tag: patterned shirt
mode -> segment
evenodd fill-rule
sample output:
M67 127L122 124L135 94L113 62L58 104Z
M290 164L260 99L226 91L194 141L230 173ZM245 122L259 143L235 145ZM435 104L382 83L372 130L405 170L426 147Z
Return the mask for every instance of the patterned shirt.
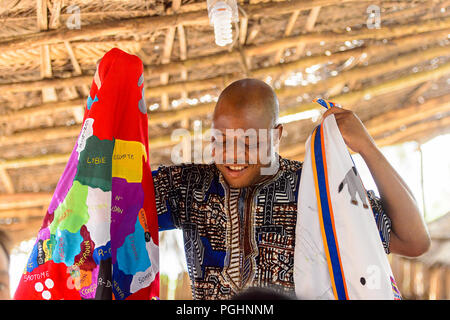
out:
M188 270L191 281L193 299L229 299L235 294L248 287L268 287L287 294L294 294L293 268L298 192L302 166L302 162L280 158L280 167L277 173L270 179L252 186L238 189L229 187L222 175L214 164L187 164L171 166L162 166L153 172L159 225L160 231L177 228L182 230ZM390 220L384 212L379 198L369 191L368 195L386 253L389 253Z

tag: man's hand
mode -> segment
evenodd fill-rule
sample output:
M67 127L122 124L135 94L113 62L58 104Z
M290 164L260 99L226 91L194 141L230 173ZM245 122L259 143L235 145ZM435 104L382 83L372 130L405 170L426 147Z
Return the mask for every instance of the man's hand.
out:
M418 208L414 197L411 191L406 184L377 147L374 141L358 117L351 111L336 107L332 107L324 113L323 118L328 116L334 114L340 131L347 146L355 152L359 152L368 167L377 186L385 212L391 220L392 227L390 239L390 251L399 254L407 256L418 256L427 251L430 245L430 238L424 221L421 213Z
M344 109L337 107L330 107L323 115L323 119L332 114L334 114L338 127L345 142L348 147L353 151L357 153L364 153L370 149L376 147L374 140L372 138L361 121L355 113L349 110Z

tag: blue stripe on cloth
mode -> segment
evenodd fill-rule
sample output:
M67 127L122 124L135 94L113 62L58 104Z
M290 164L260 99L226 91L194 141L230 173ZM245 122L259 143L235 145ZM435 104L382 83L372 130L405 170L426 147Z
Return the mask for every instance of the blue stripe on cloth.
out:
M321 147L322 140L320 126L316 130L314 142L314 152L320 198L320 205L322 209L322 218L327 241L330 260L333 271L335 286L337 294L339 300L346 300L345 288L342 271L340 265L339 255L337 249L335 236L331 219L328 198L328 194L326 186L324 163L322 152L322 145Z

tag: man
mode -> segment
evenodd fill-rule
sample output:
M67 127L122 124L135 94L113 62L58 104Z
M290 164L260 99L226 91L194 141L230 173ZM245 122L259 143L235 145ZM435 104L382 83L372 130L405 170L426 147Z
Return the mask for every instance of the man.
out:
M284 293L294 293L293 260L298 191L302 167L301 162L284 159L276 154L274 148L279 141L283 128L278 122L278 100L270 86L257 79L243 79L230 84L220 95L213 114L213 129L222 134L221 141L215 141L213 152L216 162L212 164L187 164L161 167L153 173L160 231L179 227L183 232L187 263L192 285L193 299L229 299L248 287L270 287ZM372 174L379 190L381 199L376 198L372 191L368 193L386 253L392 252L408 256L418 256L428 249L430 241L426 228L411 191L381 153L357 116L352 111L334 107L325 112L324 117L334 114L339 128L348 147L361 154ZM260 143L266 137L259 135L257 142L244 138L245 152L238 153L237 148L228 149L222 146L222 141L239 140L239 136L227 137L229 133L240 129L259 131L263 129L277 133L278 138L266 145ZM268 154L272 162L249 161L251 150L259 150L258 155ZM261 174L269 166L277 168L270 174Z

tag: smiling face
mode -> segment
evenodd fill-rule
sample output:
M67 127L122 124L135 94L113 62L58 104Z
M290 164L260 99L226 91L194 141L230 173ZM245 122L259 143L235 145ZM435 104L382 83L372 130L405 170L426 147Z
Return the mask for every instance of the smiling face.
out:
M253 79L243 79L235 82L228 86L221 94L216 105L213 117L213 125L216 135L213 139L213 155L216 160L216 166L230 186L236 188L248 187L263 180L268 177L262 174L261 168L270 166L268 159L274 157L274 146L278 141L268 140L268 135L273 128L281 138L282 126L276 124L278 116L278 101L271 87L259 80Z

